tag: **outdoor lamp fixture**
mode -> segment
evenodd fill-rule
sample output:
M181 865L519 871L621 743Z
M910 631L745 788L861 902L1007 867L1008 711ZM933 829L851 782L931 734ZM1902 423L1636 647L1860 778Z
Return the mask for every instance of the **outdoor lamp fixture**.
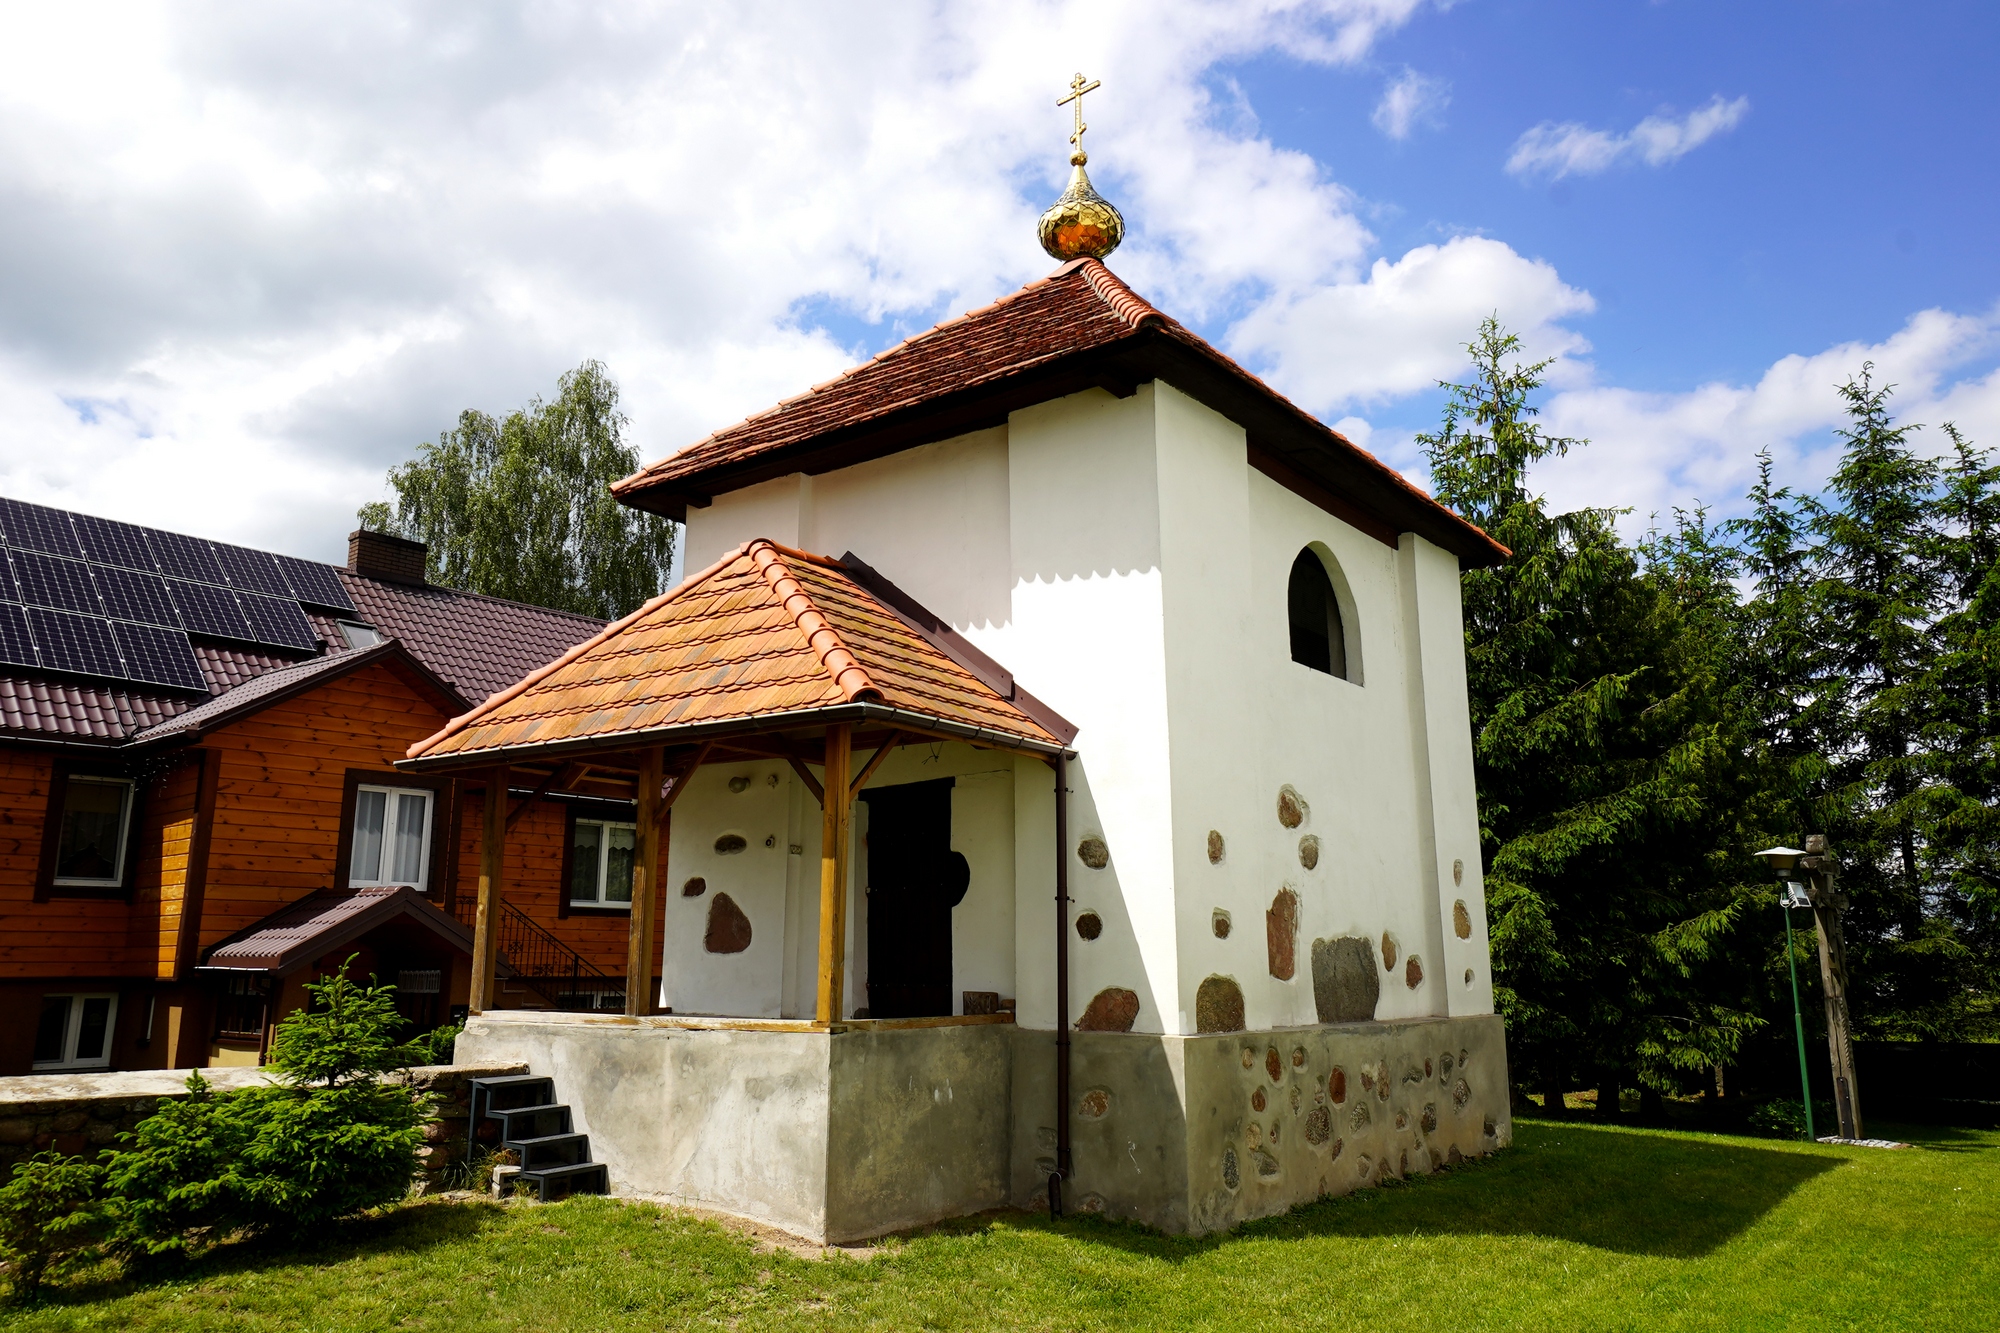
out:
M1811 1101L1809 1080L1791 925L1791 910L1795 907L1811 908L1811 904L1802 884L1794 880L1784 879L1780 899L1785 918L1785 945L1794 1005L1795 1032L1801 1077L1802 1096L1808 1141L1816 1141ZM1781 877L1790 876L1805 853L1797 849L1777 845L1754 854Z

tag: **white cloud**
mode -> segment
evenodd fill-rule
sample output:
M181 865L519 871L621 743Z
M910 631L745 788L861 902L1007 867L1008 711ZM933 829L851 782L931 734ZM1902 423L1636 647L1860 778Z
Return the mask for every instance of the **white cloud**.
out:
M1406 69L1386 87L1372 115L1372 122L1378 130L1394 140L1406 139L1417 125L1436 125L1450 99L1450 84L1445 80L1421 74L1412 69Z
M1459 237L1443 244L1417 247L1394 262L1378 258L1366 275L1273 297L1245 316L1232 330L1227 343L1233 354L1269 367L1267 378L1302 405L1319 412L1382 402L1428 389L1464 370L1464 345L1483 317L1496 313L1536 358L1588 350L1583 338L1559 322L1595 308L1590 294L1565 284L1551 264L1521 256L1504 243L1484 237Z
M1937 424L1954 419L1977 444L2000 445L2000 372L1987 367L2000 345L2000 306L1978 316L1933 309L1917 313L1890 337L1874 343L1846 342L1809 355L1789 355L1777 361L1753 384L1708 383L1682 393L1651 393L1591 384L1555 392L1543 408L1543 425L1553 433L1590 439L1592 444L1538 470L1536 482L1558 506L1618 504L1634 507L1633 526L1642 525L1648 515L1699 500L1723 513L1738 512L1754 475L1757 450L1771 450L1781 482L1813 492L1829 477L1839 449L1830 432L1844 420L1835 387L1872 361L1876 383L1896 385L1890 408L1899 420L1927 425L1915 438L1919 447L1942 454L1948 445Z
M1330 66L1355 63L1424 0L1068 0L836 7L808 4L407 5L363 0L319 9L203 5L29 8L13 15L0 63L0 492L329 557L359 502L379 494L383 469L470 407L509 408L588 355L604 359L623 385L640 451L653 458L840 369L850 351L799 310L842 312L915 330L1047 271L1032 220L1062 186L1068 114L1054 98L1078 67L1105 81L1090 101L1092 172L1132 223L1119 270L1184 317L1201 319L1355 278L1374 245L1348 194L1304 154L1278 148L1210 102L1213 72L1267 52ZM1257 219L1260 245L1241 245L1245 213Z
M1565 176L1598 174L1624 159L1634 157L1653 167L1672 163L1714 136L1733 130L1750 109L1747 96L1726 101L1718 94L1710 102L1678 119L1668 115L1654 115L1643 120L1628 134L1618 135L1572 122L1545 122L1530 129L1518 139L1505 167L1511 174L1559 179Z

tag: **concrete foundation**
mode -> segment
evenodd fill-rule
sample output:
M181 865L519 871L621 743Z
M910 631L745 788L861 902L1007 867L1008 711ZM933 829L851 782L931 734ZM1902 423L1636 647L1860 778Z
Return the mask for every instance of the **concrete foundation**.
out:
M991 1024L900 1029L856 1024L832 1035L796 1024L514 1012L475 1016L456 1047L463 1062L514 1062L551 1076L619 1193L741 1215L827 1244L854 1241L1008 1204L1042 1207L1055 1157L1054 1032ZM1193 1036L1073 1033L1073 1175L1066 1187L1067 1207L1132 1219L1173 1233L1202 1233L1503 1147L1511 1141L1503 1024L1487 1015Z

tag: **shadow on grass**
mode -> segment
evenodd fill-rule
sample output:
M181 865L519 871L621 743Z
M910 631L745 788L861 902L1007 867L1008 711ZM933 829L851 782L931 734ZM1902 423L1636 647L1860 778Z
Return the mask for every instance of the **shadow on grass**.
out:
M1802 1185L1842 1164L1832 1155L1569 1124L1517 1120L1515 1145L1497 1155L1438 1174L1318 1201L1277 1217L1246 1224L1233 1232L1202 1238L1170 1237L1139 1226L1085 1218L1041 1224L1171 1262L1251 1238L1412 1236L1534 1236L1632 1255L1689 1258L1708 1254L1748 1229Z
M324 1267L392 1250L405 1254L471 1238L501 1221L501 1211L497 1205L439 1203L397 1207L381 1214L350 1219L335 1226L325 1240L309 1241L264 1237L227 1243L194 1260L155 1260L134 1271L122 1271L108 1260L90 1277L47 1287L29 1304L42 1307L87 1305L156 1287L203 1281L247 1271L270 1271L294 1264Z
M1871 1120L1864 1126L1870 1136L1906 1142L1926 1150L1955 1153L1990 1152L2000 1147L2000 1131L1967 1127L1909 1123L1884 1120Z

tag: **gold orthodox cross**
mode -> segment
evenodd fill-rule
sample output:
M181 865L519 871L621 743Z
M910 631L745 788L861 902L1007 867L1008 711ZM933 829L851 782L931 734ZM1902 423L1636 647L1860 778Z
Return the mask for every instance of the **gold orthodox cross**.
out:
M1082 154L1082 136L1088 128L1083 119L1083 95L1101 87L1101 80L1086 81L1085 76L1078 72L1071 82L1069 94L1058 101L1057 106L1074 103L1074 131L1069 140L1078 153Z

